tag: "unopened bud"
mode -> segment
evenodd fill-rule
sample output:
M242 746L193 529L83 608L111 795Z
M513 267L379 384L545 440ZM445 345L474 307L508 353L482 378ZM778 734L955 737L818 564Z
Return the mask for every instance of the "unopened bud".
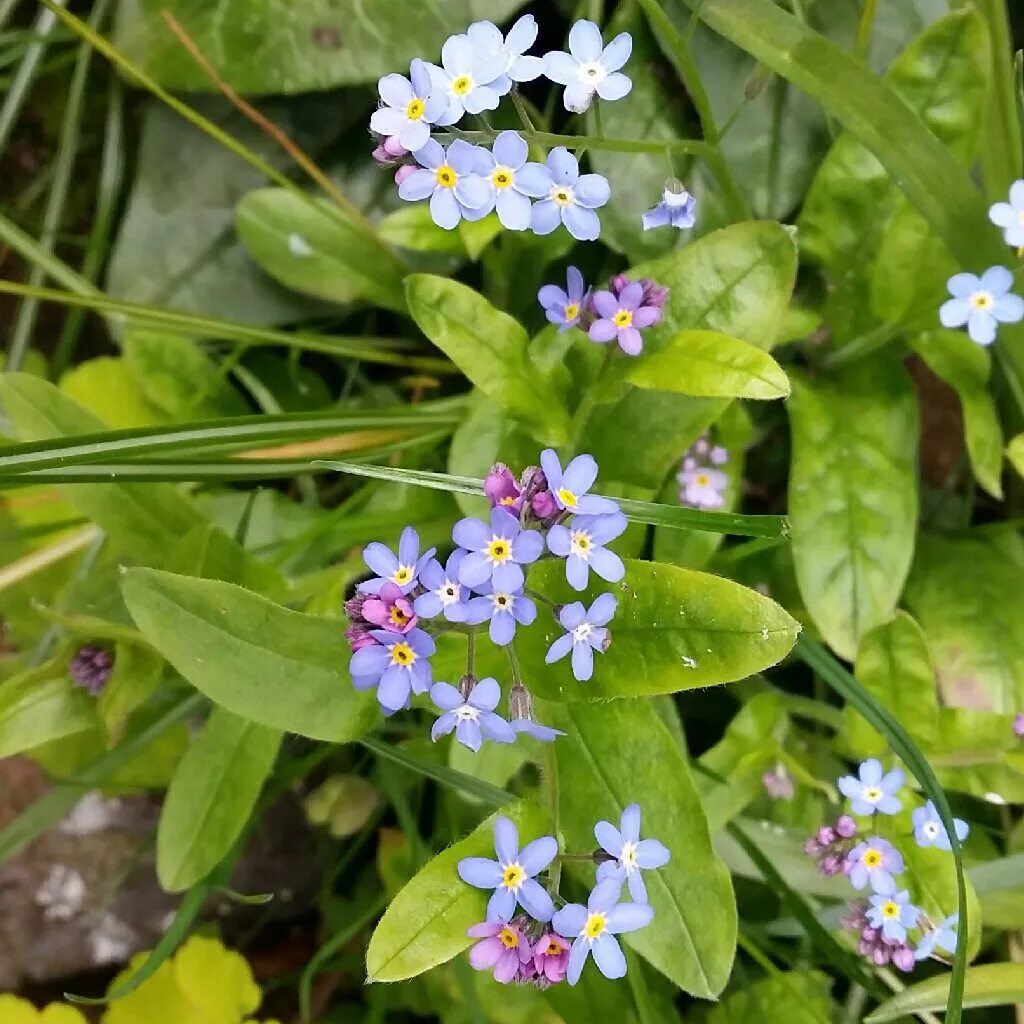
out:
M857 833L857 825L854 819L847 815L843 815L837 821L834 828L839 837L846 839L850 838Z
M822 847L826 847L830 846L836 841L837 837L835 830L830 826L825 825L820 827L815 836L816 839Z
M819 870L822 876L829 877L843 873L843 858L833 854L831 854L822 858L819 864Z
M468 673L461 677L459 682L458 689L461 696L464 701L468 700L470 694L475 686L477 681L476 677Z
M904 944L892 952L892 963L901 971L905 973L909 973L913 971L916 964L916 959L913 951L908 945Z
M534 721L532 698L527 688L518 682L513 685L509 695L509 720L514 721L519 720Z
M396 185L400 186L405 180L417 170L415 166L407 164L401 166L396 170L394 178Z

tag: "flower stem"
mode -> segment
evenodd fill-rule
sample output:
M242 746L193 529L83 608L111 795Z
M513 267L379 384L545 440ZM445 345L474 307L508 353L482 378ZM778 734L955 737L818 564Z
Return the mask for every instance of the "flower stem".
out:
M526 132L532 135L536 135L536 128L530 116L525 103L519 93L518 89L514 89L511 94L512 103L523 126Z
M552 823L552 831L557 843L561 846L562 840L560 829L558 767L554 743L546 743L545 748L545 776ZM563 854L556 857L549 869L549 877L548 886L551 894L556 897L559 893L562 861L566 859L575 859L570 855Z
M476 636L476 629L469 630L467 642L467 675L473 675L475 664Z
M509 643L506 648L510 664L512 679L514 684L522 685L522 677L521 670L517 655L514 648L514 643Z
M524 593L532 599L539 601L554 610L559 606L553 601L540 593L527 587L528 588L524 588Z

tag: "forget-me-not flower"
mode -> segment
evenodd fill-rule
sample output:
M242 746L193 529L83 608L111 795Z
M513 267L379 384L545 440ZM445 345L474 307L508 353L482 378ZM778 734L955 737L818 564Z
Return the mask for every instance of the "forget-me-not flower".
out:
M599 237L601 228L600 220L595 210L606 204L610 197L610 187L607 179L597 173L580 174L578 160L565 147L556 147L548 154L543 198L533 206L531 224L533 231L541 236L552 233L560 224L564 224L574 238L581 241L593 241Z
M477 114L498 108L501 91L507 92L504 76L502 58L497 54L491 53L476 44L464 33L449 38L442 47L441 66L427 63L427 67L434 90L446 98L448 106L447 112L436 121L437 125L448 126L458 123L465 113Z
M518 18L504 38L498 27L489 21L474 22L468 29L466 35L478 53L494 59L508 83L497 81L490 86L504 96L510 89L512 82L524 82L533 81L544 73L546 63L543 58L526 55L526 51L535 43L538 35L538 25L533 15L528 14Z
M413 154L421 167L404 178L399 188L399 196L405 201L421 201L429 198L431 215L437 225L448 230L454 229L462 219L479 220L489 212L490 188L476 171L481 157L479 148L457 138L446 150L433 138Z
M639 839L641 812L639 805L631 804L623 811L618 830L609 822L602 820L595 825L594 833L598 843L615 861L602 863L597 869L598 882L610 879L627 883L631 897L638 904L647 904L647 890L640 871L663 867L670 860L670 851L657 839Z
M507 984L517 979L523 966L531 962L534 953L529 940L517 923L501 920L494 920L475 925L468 929L467 936L480 940L470 949L469 960L474 970L488 970L494 967L493 978L500 983Z
M894 876L901 873L904 869L903 858L897 849L887 840L877 837L872 837L853 848L847 855L846 868L849 879L855 889L862 890L869 882L874 892L887 895L895 891Z
M845 776L838 779L837 785L841 793L851 800L851 807L854 813L860 815L873 815L876 811L889 815L895 814L901 810L903 804L896 795L905 783L905 774L902 770L896 769L884 774L881 763L877 758L866 759L859 767L858 772L859 777Z
M640 331L658 323L662 317L662 307L650 304L644 305L645 291L643 282L630 282L618 295L609 290L601 290L594 293L591 301L598 318L589 328L588 335L591 340L600 343L606 343L615 340L626 355L637 356L642 352L643 343Z
M609 637L609 632L606 625L615 614L616 600L612 594L606 593L595 599L588 611L581 602L573 602L562 607L559 612L559 622L567 632L552 643L545 657L546 663L551 664L571 653L573 674L577 681L584 682L590 679L593 673L593 654L595 650L604 653Z
M468 589L458 581L458 568L466 552L457 548L449 557L444 567L435 559L431 558L420 574L420 582L428 591L416 598L413 606L417 615L430 618L442 613L449 622L464 622L466 618L466 604L469 598Z
M672 226L682 230L694 227L696 199L684 189L680 183L675 182L663 191L662 203L642 215L642 223L644 231L666 226Z
M952 848L948 833L940 818L934 803L930 799L926 804L913 810L912 819L916 843L922 848L932 846L950 852ZM954 817L954 826L958 840L962 842L967 838L970 830L966 821Z
M453 540L468 551L459 564L459 580L466 586L477 588L489 581L496 590L506 593L515 593L523 587L525 578L521 566L536 561L543 551L543 540L540 532L522 529L518 519L500 506L491 509L489 525L475 518L465 518L456 523L453 529Z
M383 629L401 633L406 633L416 627L418 619L411 601L403 594L398 586L390 582L386 582L377 594L366 598L362 603L361 616L367 622Z
M729 480L728 475L722 471L699 465L696 459L687 458L676 478L680 485L679 499L681 504L700 509L719 509L725 505L725 496Z
M621 892L621 885L612 879L597 884L591 892L586 907L580 904L568 904L553 915L552 925L559 934L572 941L566 980L574 986L578 981L587 958L592 953L599 970L608 979L622 978L626 973L626 960L615 935L635 931L648 925L654 917L653 909L645 904L618 902Z
M442 736L455 731L457 741L475 753L479 750L484 739L506 744L515 742L516 732L509 723L495 712L501 697L500 685L492 677L478 680L465 700L456 688L445 682L435 683L430 690L430 698L443 713L432 726L431 737L435 742Z
M549 172L544 165L528 161L528 144L517 132L509 130L498 135L490 152L482 148L477 170L490 189L490 204L496 210L500 223L509 230L523 231L530 227L532 211L531 197L538 198L547 194L550 180Z
M548 489L553 496L558 508L575 514L598 515L618 513L620 508L613 500L588 493L597 476L598 465L591 455L585 454L574 457L563 470L559 459L554 449L545 449L540 456L541 467L545 475Z
M957 938L957 929L959 917L958 912L951 915L935 926L925 931L920 940L915 951L915 958L919 961L929 958L934 954L936 947L944 950L950 954L955 953Z
M881 930L885 938L894 942L905 942L908 929L916 926L920 913L919 908L910 903L908 890L887 894L874 894L870 900L871 906L867 911L867 917L873 927Z
M584 307L588 291L585 280L579 269L570 265L567 269L567 285L565 289L553 284L548 284L541 287L538 293L538 300L545 312L547 320L551 323L559 325L559 333L563 333L570 328L579 324Z
M628 521L620 512L608 515L592 516L575 516L569 526L559 525L552 526L548 532L547 543L551 552L559 557L566 558L566 577L571 586L578 591L586 590L590 569L607 582L617 582L623 578L626 568L618 555L603 546L618 537L627 529Z
M406 634L374 629L370 635L377 641L376 645L359 649L352 657L348 666L356 689L367 689L377 686L377 698L386 711L392 712L406 708L410 698L410 693L423 694L430 688L432 673L428 658L435 653L435 643L431 636L417 627Z
M494 589L490 584L484 583L475 588L481 596L475 596L468 601L466 622L475 625L490 620L489 634L492 642L500 646L508 645L515 636L517 623L525 626L535 622L537 611L534 602L524 596L521 591L505 592Z
M373 113L370 124L372 130L384 136L395 137L405 150L414 151L420 149L430 139L430 126L447 111L448 105L444 96L432 91L431 79L426 65L422 60L414 59L411 64L409 80L398 74L388 74L378 81L378 91L384 106Z
M435 552L435 548L430 548L420 557L419 550L420 541L417 531L411 527L405 527L401 534L397 556L382 543L372 542L364 548L363 557L368 567L379 575L358 585L358 590L365 594L377 594L387 581L395 584L403 594L408 594L415 586L420 574Z
M953 297L941 305L939 313L940 321L947 328L966 326L971 340L986 347L995 341L998 323L1016 323L1024 319L1024 299L1010 292L1014 277L1006 267L994 266L985 271L980 277L969 273L958 273L948 280L948 289Z
M990 208L989 215L990 221L1004 230L1004 239L1007 244L1019 248L1024 246L1024 180L1016 180L1009 190L1009 202L1001 202L993 204Z
M534 877L545 869L557 854L557 841L548 835L535 840L520 851L517 829L508 817L498 816L494 828L496 861L480 857L463 858L458 865L459 876L468 884L477 888L494 889L487 908L487 921L511 920L517 903L536 920L546 922L551 920L554 908L551 897Z
M631 55L632 39L629 33L620 33L605 47L600 29L593 22L584 20L576 23L569 32L569 52L553 51L545 54L546 74L552 81L565 86L563 101L566 111L580 113L588 109L595 93L604 100L617 100L628 94L633 86L631 80L620 71Z

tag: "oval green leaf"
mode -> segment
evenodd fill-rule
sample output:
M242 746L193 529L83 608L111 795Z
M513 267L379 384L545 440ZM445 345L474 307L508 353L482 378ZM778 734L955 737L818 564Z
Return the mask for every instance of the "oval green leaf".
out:
M998 963L971 967L966 971L963 1004L965 1009L1024 1003L1024 963ZM943 1012L946 1008L951 980L947 973L908 987L881 1005L864 1019L866 1024L878 1024L928 1012Z
M51 663L44 672L34 670L9 680L0 687L0 758L12 756L51 741L89 730L97 725L96 703L86 691L76 686L66 674L53 675L61 670Z

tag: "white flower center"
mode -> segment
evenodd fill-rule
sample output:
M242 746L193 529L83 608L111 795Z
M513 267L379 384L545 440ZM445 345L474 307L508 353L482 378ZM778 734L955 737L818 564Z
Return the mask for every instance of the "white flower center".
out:
M868 787L863 790L862 796L864 800L870 803L876 804L883 798L883 793L881 789L877 787Z
M631 873L637 866L637 844L627 842L623 844L620 856L620 863L627 873Z
M991 292L980 290L971 294L969 298L969 303L972 309L979 311L988 311L993 307L995 300Z
M497 613L511 613L513 605L514 599L513 595L508 593L496 593L492 595L494 610Z
M454 714L459 722L477 722L480 713L479 710L467 704L465 704L454 710Z
M444 607L457 602L459 597L459 588L457 584L450 580L446 579L440 588L435 591L436 595Z
M579 80L590 88L596 88L607 76L608 72L600 62L596 61L582 63L579 65L578 76Z
M570 540L570 547L571 553L580 557L586 561L593 546L589 533L584 530L579 530L571 533Z
M587 643L593 630L593 626L588 622L585 621L572 630L573 643Z
M559 206L565 206L572 205L575 201L575 196L574 191L571 187L564 185L556 185L551 188L550 195L551 199Z
M664 203L671 208L679 208L685 206L689 201L690 197L688 192L674 192L666 189L663 194Z
M934 839L938 837L940 833L940 826L938 822L930 821L924 825L923 830L924 834L931 839Z

